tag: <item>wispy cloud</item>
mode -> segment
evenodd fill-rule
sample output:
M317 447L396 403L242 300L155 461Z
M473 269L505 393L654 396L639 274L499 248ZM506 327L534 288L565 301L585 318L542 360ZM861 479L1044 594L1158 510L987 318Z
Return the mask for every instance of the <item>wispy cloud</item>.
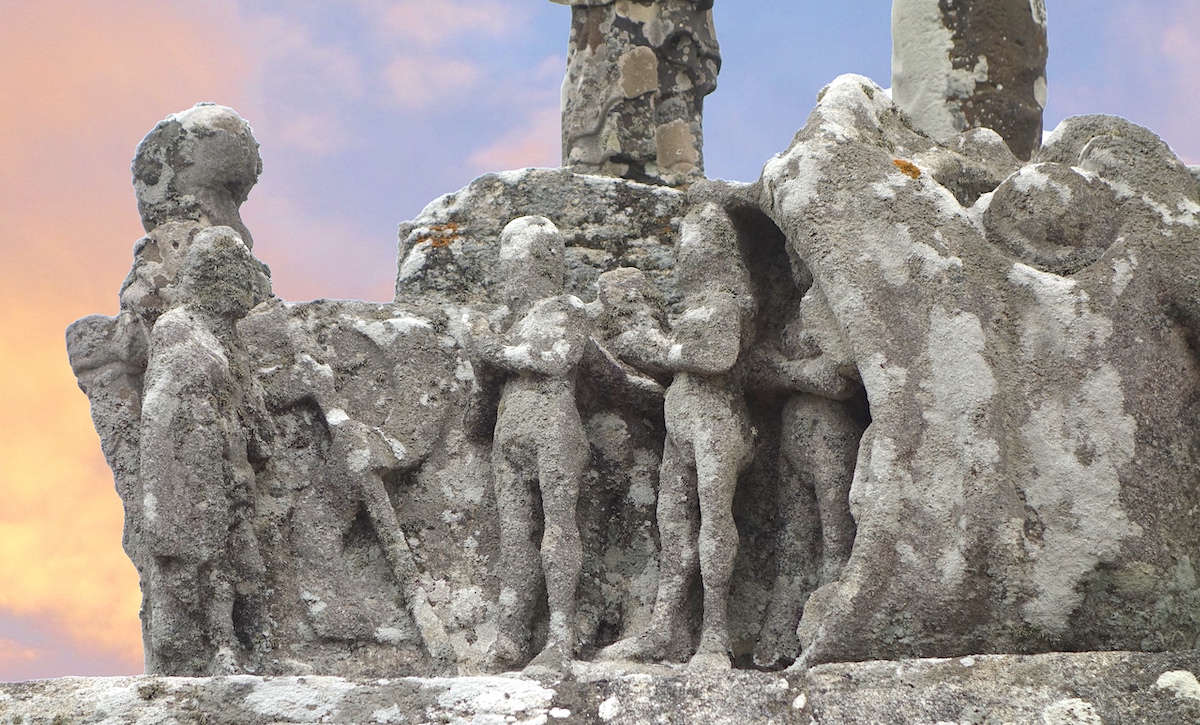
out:
M499 0L401 0L393 2L381 2L377 0L357 0L363 11L382 20L382 27L405 44L415 43L427 47L442 45L464 35L506 36L519 27L527 12L521 5Z
M295 150L319 156L327 156L356 146L357 138L351 119L355 104L368 96L372 77L361 56L348 46L314 36L312 18L293 19L278 12L251 16L247 21L254 38L254 63L250 68L251 86L260 103L256 111L256 127L268 134L279 148Z
M0 639L0 669L35 661L44 657L46 653L41 650L25 646L18 642L7 639Z
M559 167L561 156L561 115L558 105L535 109L517 126L509 130L489 145L472 153L468 160L471 173L480 174L490 171L530 167Z
M470 94L482 77L482 69L479 65L465 60L431 57L427 58L397 57L387 66L384 75L396 106L406 110L427 110L441 103L460 100Z

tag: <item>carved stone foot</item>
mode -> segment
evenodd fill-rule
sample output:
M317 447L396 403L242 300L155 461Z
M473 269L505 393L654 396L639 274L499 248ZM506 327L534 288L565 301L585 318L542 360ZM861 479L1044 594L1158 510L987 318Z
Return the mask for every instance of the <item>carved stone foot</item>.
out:
M725 671L731 669L730 649L727 636L722 634L715 634L711 631L702 632L701 640L696 652L689 661L688 666L690 670L705 672Z
M599 661L656 661L666 659L666 650L670 637L660 628L653 627L637 635L620 640L602 649L595 658Z
M493 646L492 667L493 671L512 671L518 668L526 656L523 649L511 637L499 634Z
M552 679L557 680L571 673L572 656L566 649L558 645L550 644L537 655L521 672L524 676L540 680Z
M723 652L698 652L689 659L688 668L689 670L702 673L727 671L732 668L732 664L729 655Z

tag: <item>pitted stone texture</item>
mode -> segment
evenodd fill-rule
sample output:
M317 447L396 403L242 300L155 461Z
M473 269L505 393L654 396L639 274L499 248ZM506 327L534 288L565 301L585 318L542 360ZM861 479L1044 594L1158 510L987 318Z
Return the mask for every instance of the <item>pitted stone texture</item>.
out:
M790 252L805 262L845 333L870 404L870 425L863 437L849 500L858 529L849 562L837 582L820 587L807 602L800 628L804 664L874 657L1119 648L1157 650L1192 646L1200 633L1200 592L1191 561L1200 542L1195 407L1200 400L1200 366L1189 342L1197 335L1200 267L1195 203L1177 196L1174 206L1133 187L1132 177L1100 178L1112 191L1131 185L1112 220L1117 235L1096 261L1066 277L1039 270L987 242L981 214L1012 214L999 191L966 208L932 176L898 162L929 150L929 140L905 127L888 96L866 78L847 76L834 81L789 150L767 164L762 181L763 206L787 236ZM1145 146L1134 137L1109 135L1114 157L1133 157ZM1052 207L1061 191L1048 183L1027 190ZM1173 169L1179 162L1162 149L1153 164Z
M1164 141L1150 130L1117 116L1087 115L1064 119L1047 137L1044 145L1033 158L1037 162L1053 162L1071 166L1101 177L1113 185L1122 197L1131 196L1144 197L1166 206L1171 214L1179 214L1181 200L1200 201L1192 169L1179 160Z
M551 0L572 7L572 22L566 76L563 86L563 165L582 173L615 176L643 182L678 186L703 177L702 107L704 97L714 90L721 60L713 26L712 0Z
M1046 10L1044 0L893 0L893 32L892 90L894 98L922 131L942 141L970 128L991 128L998 132L1019 159L1029 159L1041 144L1043 110L1046 103L1046 65L1047 57Z
M1200 663L1195 653L1137 654L1118 652L1097 652L1027 656L975 656L941 660L921 660L825 665L814 668L805 675L807 701L803 713L817 723L864 725L886 722L923 723L1036 723L1046 725L1097 725L1104 723L1185 723L1200 718L1200 703L1158 684L1171 673L1192 673Z
M1012 153L1002 138L992 129L978 128L969 130L956 136L945 146L934 146L923 152L915 154L912 160L919 168L924 169L940 184L948 189L963 206L970 207L983 195L993 191L1006 179L1020 168L1022 164Z
M659 723L874 725L881 722L990 724L1008 722L1059 725L1086 723L1187 723L1200 719L1200 702L1188 694L1200 666L1196 653L1142 654L1104 652L1025 656L979 656L949 660L918 660L824 665L787 678L766 673L744 672L699 675L665 667L619 670L577 664L573 677L542 683L506 677L357 680L329 677L261 677L177 678L173 677L67 678L0 685L0 722L26 724L223 722L257 725L293 723L440 723L462 725L469 723L593 723L604 725Z
M126 510L123 545L139 572L143 593L142 623L147 667L150 671L200 675L239 671L261 645L266 614L263 590L264 568L254 524L254 464L266 442L262 396L249 371L245 349L236 332L237 321L272 295L268 270L249 252L249 236L237 212L261 170L256 143L247 124L229 108L205 103L165 119L139 144L133 163L135 193L148 235L135 243L133 268L121 288L121 311L116 317L88 316L67 330L67 345L72 367L92 404L92 415Z
M555 224L564 238L567 263L565 291L586 301L594 298L595 282L601 272L621 266L639 267L667 292L686 195L676 190L605 177L576 174L568 170L525 169L482 176L463 189L435 200L415 219L400 226L396 300L401 301L457 304L500 301L499 239L501 230L514 218L541 215Z

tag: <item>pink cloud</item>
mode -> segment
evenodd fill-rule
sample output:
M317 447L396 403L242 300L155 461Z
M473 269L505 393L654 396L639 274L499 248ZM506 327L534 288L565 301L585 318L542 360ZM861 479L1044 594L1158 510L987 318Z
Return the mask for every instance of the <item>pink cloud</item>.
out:
M255 62L251 70L251 85L260 96L261 104L253 120L257 131L280 148L292 149L319 156L329 155L353 147L356 142L347 117L351 103L367 97L371 78L355 50L317 40L302 23L278 14L266 14L250 19L249 26L254 37Z
M395 241L389 237L383 245L376 243L378 237L361 228L354 219L341 217L327 211L305 209L289 199L273 194L267 189L256 189L243 209L243 217L255 236L255 255L271 267L274 293L283 299L300 301L321 298L345 298L376 301L389 301L393 298L395 270Z
M531 113L519 127L511 129L490 145L472 153L468 159L469 169L476 174L497 170L530 167L559 167L561 156L561 115L559 106L539 108Z
M276 122L279 126L272 135L271 141L281 149L295 149L317 156L329 156L353 146L354 141L346 126L335 114L317 111L307 115L286 118Z
M1099 79L1115 92L1122 94L1121 103L1134 120L1148 126L1170 144L1183 160L1192 164L1200 163L1200 141L1195 132L1196 122L1200 115L1200 96L1195 91L1195 79L1200 73L1200 7L1191 0L1154 0L1154 2L1135 2L1124 5L1114 14L1108 31L1111 37L1098 40L1108 43L1110 56L1121 60L1105 70L1114 77Z
M457 35L468 33L501 36L508 34L516 24L517 19L526 11L514 10L512 3L505 3L498 0L440 0L434 3L427 0L401 0L390 4L384 16L386 27L406 40L428 46L438 45Z
M45 656L45 652L25 646L12 640L0 639L0 668L6 668L16 664L32 662Z
M482 74L482 67L464 60L434 57L399 57L392 61L383 72L395 104L407 110L426 110L442 102L462 98L475 87Z
M1200 140L1196 133L1197 123L1200 118L1200 98L1195 89L1196 78L1200 75L1200 8L1190 2L1174 7L1173 17L1165 24L1159 42L1166 79L1166 86L1171 91L1166 108L1166 127L1161 131L1185 161L1192 164L1200 164Z

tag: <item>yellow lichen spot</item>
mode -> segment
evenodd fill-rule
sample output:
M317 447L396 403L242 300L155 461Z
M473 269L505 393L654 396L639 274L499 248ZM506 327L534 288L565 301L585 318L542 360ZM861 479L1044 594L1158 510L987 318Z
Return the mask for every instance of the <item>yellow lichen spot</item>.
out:
M921 173L920 169L916 165L909 161L902 159L896 159L892 162L901 172L914 179L920 178Z

